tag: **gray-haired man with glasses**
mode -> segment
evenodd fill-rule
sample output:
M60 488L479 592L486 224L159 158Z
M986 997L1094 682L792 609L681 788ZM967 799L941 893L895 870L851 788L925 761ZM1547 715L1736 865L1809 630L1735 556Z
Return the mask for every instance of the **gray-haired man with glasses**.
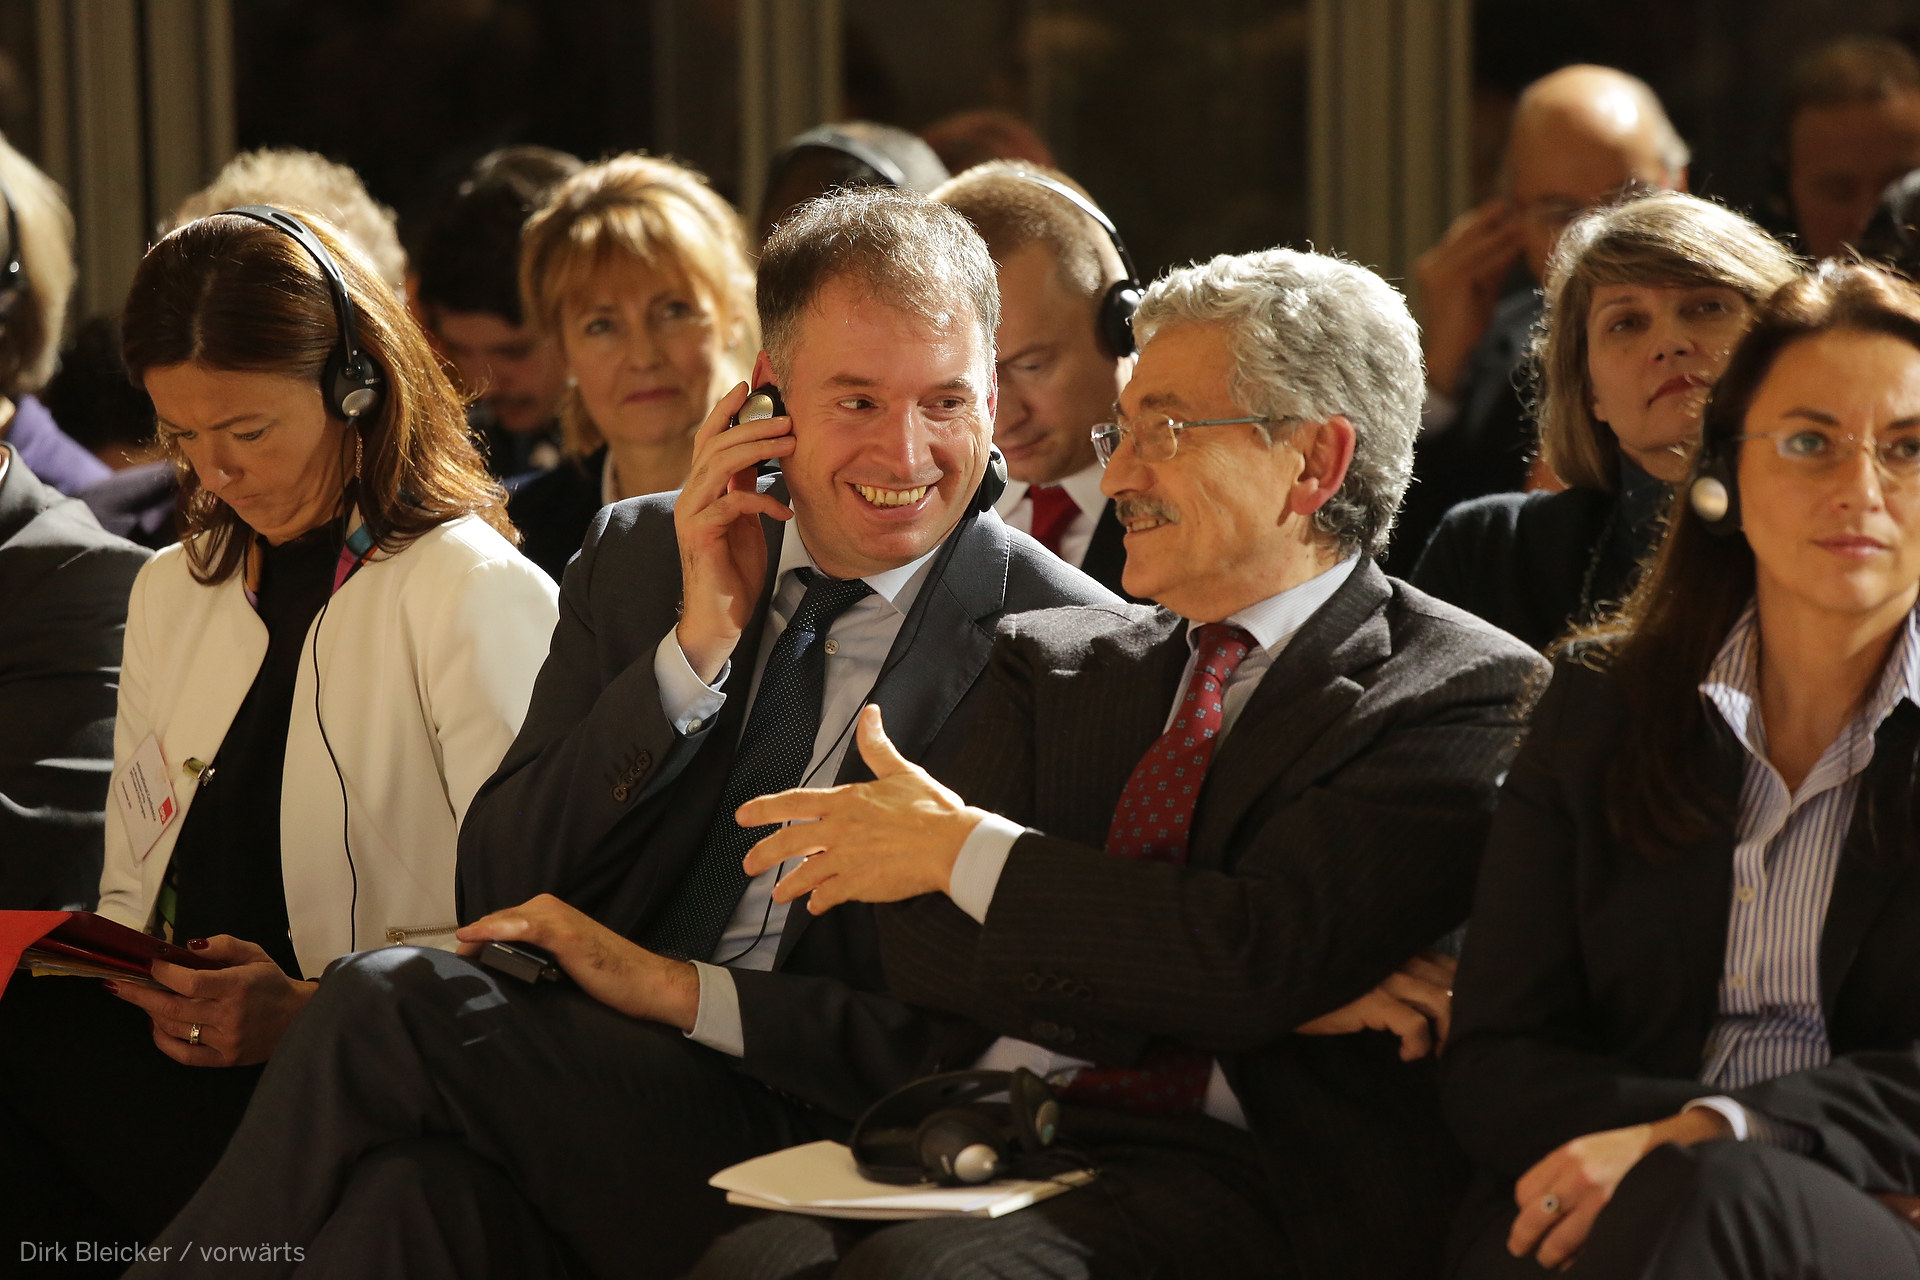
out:
M1000 1034L978 1066L1030 1068L1052 1080L1063 1105L1063 1139L1103 1169L1101 1183L1001 1218L858 1225L776 1214L720 1241L696 1276L1433 1276L1465 1168L1441 1123L1429 1054L1448 1028L1450 963L1422 952L1464 920L1496 793L1542 661L1517 641L1384 575L1375 564L1406 486L1423 385L1416 329L1400 296L1374 273L1329 257L1275 249L1184 268L1153 285L1135 320L1144 345L1115 422L1095 429L1105 491L1126 529L1125 589L1163 607L1053 609L1002 620L984 713L960 765L938 779L896 754L872 708L857 735L875 782L770 795L742 807L743 824L794 821L748 853L748 872L805 857L774 895L821 913L849 901L896 903L877 913L889 983L912 1003L964 1016Z

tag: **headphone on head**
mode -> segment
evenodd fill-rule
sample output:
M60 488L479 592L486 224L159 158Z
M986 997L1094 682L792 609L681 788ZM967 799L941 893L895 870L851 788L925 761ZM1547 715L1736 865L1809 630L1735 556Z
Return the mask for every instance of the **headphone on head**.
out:
M1022 1157L1042 1154L1053 1146L1059 1131L1060 1108L1048 1085L1030 1071L1022 1068L1012 1071L959 1071L932 1076L907 1084L871 1106L857 1122L849 1143L859 1172L869 1180L898 1185L930 1182L946 1186L979 1184L1012 1172ZM1006 1103L985 1102L986 1098L1005 1093Z
M337 321L339 343L322 368L319 379L323 400L330 414L351 424L375 411L384 399L385 375L359 344L355 313L342 271L325 246L303 221L282 209L265 205L248 205L226 209L222 213L244 217L277 229L298 242L315 262L332 302Z
M1740 500L1737 479L1737 443L1715 438L1709 433L1709 424L1703 417L1701 442L1686 487L1686 499L1693 512L1709 532L1722 536L1731 536L1741 530Z
M1131 357L1137 350L1132 321L1144 294L1134 262L1116 226L1110 218L1086 197L1071 187L1047 176L1021 169L1007 169L1007 174L1043 187L1068 201L1100 226L1114 247L1123 265L1124 277L1109 287L1100 301L1096 316L1096 329L1106 349L1117 358Z
M851 157L875 172L885 185L902 189L909 185L905 172L893 159L865 141L831 125L821 125L797 135L775 156L770 165L770 172L777 174L795 153L807 149L834 151Z
M0 179L0 200L5 206L7 237L7 253L4 266L0 266L0 321L5 321L26 293L28 283L21 254L19 224L14 203L4 181Z

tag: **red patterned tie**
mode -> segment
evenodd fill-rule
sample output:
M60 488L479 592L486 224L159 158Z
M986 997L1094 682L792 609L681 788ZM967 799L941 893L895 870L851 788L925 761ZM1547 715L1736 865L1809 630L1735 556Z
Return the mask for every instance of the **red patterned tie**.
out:
M1027 491L1032 504L1031 536L1056 555L1061 555L1060 541L1081 510L1062 486L1033 486Z
M1186 864L1190 831L1201 787L1223 724L1224 691L1227 681L1255 644L1252 635L1230 623L1210 623L1198 628L1196 666L1170 728L1152 745L1133 772L1122 795L1107 840L1107 851L1114 856ZM1132 1068L1094 1067L1083 1069L1061 1093L1069 1101L1140 1115L1180 1115L1196 1113L1203 1104L1214 1055L1163 1038L1152 1041Z

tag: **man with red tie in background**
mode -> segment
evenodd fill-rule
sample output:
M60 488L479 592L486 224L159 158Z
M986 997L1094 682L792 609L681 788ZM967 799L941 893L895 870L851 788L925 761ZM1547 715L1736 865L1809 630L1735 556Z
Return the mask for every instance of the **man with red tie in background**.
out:
M1092 202L1066 174L1024 161L992 161L970 169L937 188L931 197L962 212L981 234L997 267L1003 310L997 333L999 398L993 438L1007 460L1010 484L995 507L1002 518L1118 594L1126 556L1122 529L1105 494L1089 434L1092 425L1108 419L1132 369L1131 293L1123 304L1106 301L1114 289L1135 287L1117 235L1111 234L1060 188Z
M1385 543L1407 480L1423 391L1417 331L1401 296L1371 271L1325 256L1270 249L1175 271L1149 289L1138 313L1142 350L1114 422L1099 428L1105 490L1126 530L1125 586L1160 609L1053 609L1002 619L971 744L938 779L896 754L871 707L856 732L875 782L765 796L740 808L742 824L795 821L752 849L748 872L803 856L774 894L822 913L851 901L897 903L876 914L889 988L915 1005L963 1015L1001 1036L978 1066L1026 1066L1053 1081L1063 1105L1062 1140L1102 1168L1101 1183L996 1219L955 1218L876 1227L776 1214L720 1240L694 1277L1081 1280L1110 1275L1431 1278L1467 1171L1442 1122L1427 1043L1380 1033L1429 1015L1441 1040L1448 1016L1446 964L1418 954L1464 921L1497 791L1544 663L1512 637L1384 575L1371 558Z

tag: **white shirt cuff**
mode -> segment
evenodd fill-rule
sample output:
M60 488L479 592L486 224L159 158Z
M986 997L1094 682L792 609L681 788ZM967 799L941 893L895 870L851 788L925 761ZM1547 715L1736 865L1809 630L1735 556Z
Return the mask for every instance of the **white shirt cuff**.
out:
M1713 1111L1726 1120L1730 1128L1733 1140L1743 1142L1748 1141L1751 1135L1750 1114L1746 1108L1731 1098L1724 1096L1711 1096L1690 1100L1682 1109L1683 1113L1691 1110L1704 1109Z
M737 990L731 972L725 968L693 960L699 983L698 1005L695 1026L686 1034L689 1039L735 1058L744 1057L744 1034Z
M1025 832L1025 828L1001 816L990 814L972 830L957 857L950 876L949 897L977 923L984 924L997 884L1014 843Z
M663 712L679 734L690 736L699 732L719 713L727 698L719 689L725 684L731 669L730 660L724 665L714 686L706 685L694 671L678 643L676 632L670 629L656 649L653 666Z

